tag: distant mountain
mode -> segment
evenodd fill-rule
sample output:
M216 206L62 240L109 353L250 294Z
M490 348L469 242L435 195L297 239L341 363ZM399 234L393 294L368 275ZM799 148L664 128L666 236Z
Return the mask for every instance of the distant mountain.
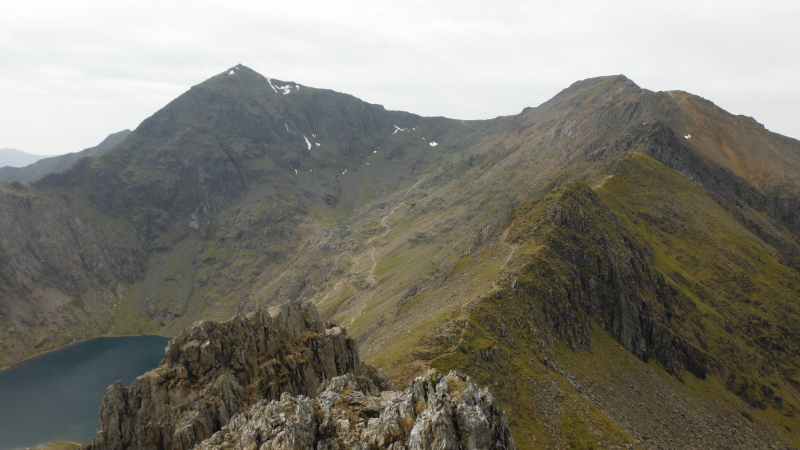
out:
M50 155L43 155L31 154L12 148L7 148L5 149L0 149L0 167L8 166L18 168L27 166L36 162L44 158L50 157Z
M693 94L644 90L622 75L579 80L545 103L512 116L478 121L462 121L387 110L345 94L269 78L237 65L192 88L146 120L116 148L30 183L0 183L0 366L90 336L147 333L173 335L198 320L224 319L297 299L314 303L323 319L341 323L358 342L361 355L401 386L432 369L462 372L489 389L506 411L517 448L800 448L800 142L768 131L751 118L732 115ZM263 383L244 383L238 398L255 398L292 376L269 363L252 369L266 373ZM169 368L193 374L215 347L199 334L181 347L195 359ZM187 433L206 426L188 412L174 425ZM179 383L204 381L216 367ZM293 360L296 367L314 365L305 357ZM166 383L151 376L146 383Z
M0 165L0 180L7 181L18 181L23 182L36 180L51 173L61 172L71 167L74 163L83 158L96 155L112 148L123 141L132 132L126 129L108 136L101 143L96 146L80 151L52 157L35 155L30 155L11 149L2 150L4 152L9 150L33 157L38 157L27 164L19 165L6 164L7 168Z

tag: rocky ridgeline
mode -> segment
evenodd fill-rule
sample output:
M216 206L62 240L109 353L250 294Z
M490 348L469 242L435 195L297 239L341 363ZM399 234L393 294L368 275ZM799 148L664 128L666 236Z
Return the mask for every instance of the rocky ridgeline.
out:
M481 391L467 378L454 374L444 377L435 373L417 379L403 393L391 391L393 385L372 367L360 362L354 341L340 327L323 325L313 304L295 302L236 317L226 323L199 322L181 332L168 346L159 367L139 377L127 387L118 382L110 386L100 408L100 424L96 437L86 450L141 448L153 449L230 448L299 449L378 448L405 449L440 448L465 449L490 448L505 449L514 448L504 413L486 390Z
M348 373L361 373L362 369L354 342L338 327L326 328L319 318L314 305L292 303L236 317L226 323L199 322L181 332L168 346L159 367L139 377L127 388L119 382L109 387L100 409L100 426L94 441L90 445L91 449L159 448L180 450L193 448L229 422L231 417L263 399L278 399L284 393L295 395L315 395L324 380Z
M328 450L361 449L419 450L426 449L516 449L504 413L488 390L480 390L468 377L452 372L446 376L432 370L427 376L416 378L405 391L381 391L371 380L350 374L334 378L325 384L322 392L315 398L285 394L278 400L259 402L248 411L233 417L229 424L200 445L197 449L307 449Z

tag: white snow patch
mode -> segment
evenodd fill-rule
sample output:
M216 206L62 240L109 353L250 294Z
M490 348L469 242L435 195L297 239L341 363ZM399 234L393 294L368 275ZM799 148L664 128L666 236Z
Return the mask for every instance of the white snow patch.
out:
M235 74L234 70L229 70L231 71L227 74L229 75L233 75Z
M266 79L273 90L277 93L277 89L272 83L270 78L265 76L264 78ZM287 126L287 130L288 132L288 128Z
M405 131L406 129L407 128L402 128L398 127L395 123L394 128L395 126L395 131L392 133L395 134L399 131Z
M309 141L305 135L303 135L304 138L308 148L308 150L311 150L312 145L310 141Z
M282 86L277 86L278 91L279 90L283 90L285 96L291 93L291 90L292 86L290 85L286 85Z
M300 85L296 85L295 87L297 91L298 90L299 92L300 86Z
M685 134L685 139L690 139L691 137L690 133L689 135L688 133L686 136Z
M285 122L285 126L288 133L289 130L288 124L286 124Z
M367 162L366 165L369 165L369 162Z
M298 174L298 170L296 169L294 169L295 173Z
M281 90L284 92L284 95L288 94L291 92L292 86L290 85L279 86L275 86L272 82L270 78L265 76L264 78L267 80L270 85L270 86L277 94L278 90ZM294 86L299 90L299 85Z
M315 138L317 137L316 134L312 134L312 137Z
M433 146L437 146L438 145L435 141L431 141L429 145L433 147Z
M377 150L375 150L374 149L373 154L376 154L377 152Z
M345 169L342 173L343 176L347 171L347 169Z
M317 147L321 145L320 143L315 143L315 144Z

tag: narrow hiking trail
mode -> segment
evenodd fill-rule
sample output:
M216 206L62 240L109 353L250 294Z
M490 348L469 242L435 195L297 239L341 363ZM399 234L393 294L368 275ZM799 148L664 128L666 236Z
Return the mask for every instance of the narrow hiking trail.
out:
M462 120L461 123L467 127L475 131L476 131L482 135L483 135L484 138L488 138L489 136L482 131L474 127L469 125Z
M500 237L500 243L509 247L509 251L501 267L501 269L507 266L508 263L513 256L516 251L520 246L517 244L510 244L506 241L511 230L518 219L519 218L515 218L506 228L503 232Z
M381 218L380 223L384 230L381 234L372 237L365 242L369 248L370 256L372 264L367 278L370 280L369 293L367 298L361 302L360 308L350 321L350 325L354 322L356 318L362 314L366 306L370 304L377 290L379 283L375 274L377 266L379 262L375 255L376 249L374 242L377 239L384 237L391 231L392 227L388 224L388 220L399 208L405 204L408 197L417 187L423 181L428 178L429 174L421 178L412 186L399 196L402 200L385 215Z
M498 272L505 268L508 264L520 246L517 244L510 244L506 241L511 230L518 219L519 218L515 218L504 230L501 234L499 240L500 244L508 247L508 252L502 264L498 270ZM492 284L494 290L499 290L495 279Z
M392 226L387 223L389 219L399 208L405 204L408 196L424 181L430 176L426 175L421 178L412 186L397 196L402 200L385 215L381 217L380 222L383 232L366 240L367 250L371 261L371 265L367 275L369 295L365 300L360 301L361 304L357 314L352 317L348 324L352 324L355 319L362 313L366 305L370 303L378 286L378 281L375 274L379 261L376 255L376 249L375 240L386 236L391 231ZM332 287L317 304L322 305L325 301L339 293L346 285L351 284L353 280L346 277L343 277L334 283ZM363 260L366 256L366 252L354 258L351 267L355 268L361 266ZM340 308L339 312L343 312ZM345 310L349 308L344 307Z
M371 257L373 263L369 274L369 278L376 287L378 283L375 275L375 271L378 263L375 257L375 247L372 243L375 239L386 236L390 232L391 228L387 223L388 218L396 211L398 207L405 203L405 200L398 205L393 208L387 215L382 218L380 224L384 228L384 232L380 235L374 236L367 241L367 245L370 247Z

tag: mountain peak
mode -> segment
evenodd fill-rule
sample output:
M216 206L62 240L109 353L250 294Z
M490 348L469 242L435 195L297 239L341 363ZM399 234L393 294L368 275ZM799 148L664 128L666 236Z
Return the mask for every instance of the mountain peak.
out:
M270 92L275 96L280 95L286 95L300 90L302 86L297 83L290 81L279 80L262 74L242 64L237 64L227 69L215 76L194 87L212 87L240 88L260 90L264 89Z
M626 94L631 93L638 93L643 90L635 83L624 75L613 75L609 76L605 76L589 78L575 82L542 105L553 106L560 103L575 101L579 102L587 99L609 94L618 93Z

